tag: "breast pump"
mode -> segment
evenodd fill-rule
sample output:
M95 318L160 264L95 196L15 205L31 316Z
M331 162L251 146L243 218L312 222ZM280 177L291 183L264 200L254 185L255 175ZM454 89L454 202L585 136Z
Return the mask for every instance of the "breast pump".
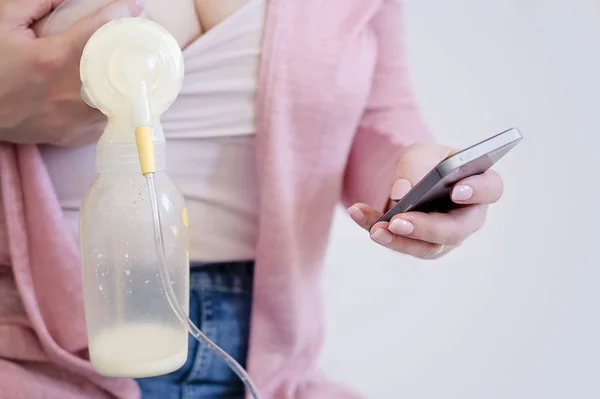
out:
M107 115L108 123L96 149L96 166L99 176L85 196L80 213L80 241L85 309L91 364L101 374L113 377L141 378L165 374L177 370L186 362L188 347L187 331L222 358L241 379L254 398L260 398L259 393L244 369L230 356L207 338L189 318L189 248L187 212L182 194L166 173L166 143L159 119L180 92L184 73L183 56L176 40L158 24L142 18L124 18L106 24L91 37L82 54L80 72L84 101Z

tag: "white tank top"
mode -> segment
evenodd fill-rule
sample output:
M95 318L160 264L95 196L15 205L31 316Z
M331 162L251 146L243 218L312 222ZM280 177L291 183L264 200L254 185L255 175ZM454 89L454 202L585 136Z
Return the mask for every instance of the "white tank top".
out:
M167 141L167 172L180 188L186 199L190 218L191 259L198 261L254 260L258 225L258 194L255 151L255 101L265 10L265 0L251 0L233 14L193 42L183 51L186 71L181 94L161 119ZM95 145L71 149L43 146L41 150L66 219L75 235L77 234L79 209L84 195L95 179Z

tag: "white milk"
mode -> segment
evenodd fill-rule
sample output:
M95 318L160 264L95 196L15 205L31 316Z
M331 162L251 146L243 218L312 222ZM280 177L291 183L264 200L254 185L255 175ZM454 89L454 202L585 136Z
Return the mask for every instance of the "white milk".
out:
M182 333L187 336L187 332L158 324L143 324L126 324L102 331L94 336L90 344L90 355L93 366L98 373L111 377L140 378L149 377L166 374L178 369L187 361L187 338L182 340Z

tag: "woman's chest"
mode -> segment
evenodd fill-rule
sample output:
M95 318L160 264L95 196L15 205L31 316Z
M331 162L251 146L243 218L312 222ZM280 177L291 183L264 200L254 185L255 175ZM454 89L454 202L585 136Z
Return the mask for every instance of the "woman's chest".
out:
M222 22L243 6L248 0L159 0L146 0L144 9L147 16L167 29L175 37L182 48L184 48L202 35Z
M212 122L209 113L212 105L224 98L233 109L238 97L254 96L258 123L257 133L271 122L278 110L282 108L288 122L298 128L298 132L289 132L303 141L306 137L305 132L319 130L328 133L318 135L322 143L336 146L349 144L367 104L377 58L376 38L370 22L374 13L378 8L378 0L346 0L335 5L323 5L316 1L304 1L300 7L290 0L238 0L243 9L204 9L204 16L219 16L218 23L209 25L208 37L199 36L185 52L186 74L181 95L165 115L167 137L179 136L183 127ZM244 81L243 87L257 89L243 90L238 83ZM167 27L172 21L157 21ZM157 0L146 0L155 1L158 6L165 4ZM258 19L264 27L257 29ZM240 38L241 34L248 36L248 40ZM237 88L232 95L230 88Z
M377 40L370 22L382 0L335 0L324 2L317 0L264 0L264 26L260 48L260 59L256 74L258 88L257 95L258 117L264 120L271 118L270 110L285 107L289 109L288 119L294 118L304 131L308 128L315 130L319 125L330 133L323 140L335 142L338 132L352 135L367 104L377 58L384 55L377 53ZM145 0L145 13L147 17L159 23L172 33L183 48L196 41L202 41L204 35L229 18L247 3L255 0ZM72 4L56 15L52 24L60 30L96 9L109 0L72 0ZM193 71L193 64L186 58L186 70ZM219 82L205 82L206 85L213 85ZM198 79L192 79L195 83L202 84ZM218 34L227 34L220 28Z
M176 39L182 48L187 45L218 24L244 5L248 0L144 0L143 15L165 27ZM62 32L78 20L92 13L111 2L113 0L66 0L57 10L41 20L34 28L38 33L44 36L52 35Z

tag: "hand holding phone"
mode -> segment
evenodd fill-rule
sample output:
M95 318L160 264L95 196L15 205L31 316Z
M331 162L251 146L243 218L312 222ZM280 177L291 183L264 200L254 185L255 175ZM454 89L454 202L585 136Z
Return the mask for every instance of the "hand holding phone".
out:
M523 138L517 129L510 129L455 154L448 147L433 143L417 143L406 150L399 161L396 171L396 193L392 194L397 203L384 214L378 209L363 203L354 204L347 210L354 221L369 232L372 240L390 249L420 258L432 259L441 256L460 244L468 237L483 226L489 204L496 202L502 196L503 184L501 176L489 168L502 157ZM467 194L461 197L457 193Z
M518 129L513 128L496 135L452 155L442 161L419 182L387 212L380 218L375 223L383 221L389 222L397 214L411 211L428 212L444 212L460 206L451 200L450 194L455 184L468 177L484 173L521 141L522 136Z

